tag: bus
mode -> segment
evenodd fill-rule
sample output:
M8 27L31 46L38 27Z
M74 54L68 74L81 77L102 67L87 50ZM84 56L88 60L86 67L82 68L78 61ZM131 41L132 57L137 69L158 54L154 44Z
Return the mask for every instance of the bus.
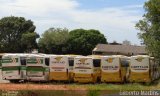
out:
M147 55L137 55L135 56L131 56L130 64L129 69L129 78L128 78L130 82L145 82L143 83L151 82L159 77L160 76L157 76L159 65L156 64L154 58Z
M25 81L26 79L26 61L25 61L28 55L29 54L6 54L2 56L2 79L5 80L10 80L8 81L13 82L15 83L21 81Z
M101 82L125 82L127 78L127 74L129 69L128 70L129 64L129 58L125 56L119 55L112 55L110 56L102 56L101 71Z
M60 81L65 81L69 80L69 76L68 71L69 67L68 60L67 56L61 55L52 55L54 56L50 56L50 62L49 67L50 69L49 80L53 81L51 80Z
M73 81L73 72L74 58L79 55L53 55L51 56L50 57L50 66L49 64L50 68L50 71L49 80L60 81L69 81L67 82Z
M46 55L36 54L32 54L27 58L26 59L27 73L26 71L27 75L27 80L30 81L48 81L49 77L49 57Z
M0 75L1 73L0 78L0 82L3 83L8 83L10 81L6 80L3 80L2 77L2 56L6 53L0 53Z
M99 57L95 56L85 56L87 57L83 56L79 56L75 58L74 59L74 65L73 69L74 75L73 74L74 82L83 83L96 83L100 78L100 65L101 61Z

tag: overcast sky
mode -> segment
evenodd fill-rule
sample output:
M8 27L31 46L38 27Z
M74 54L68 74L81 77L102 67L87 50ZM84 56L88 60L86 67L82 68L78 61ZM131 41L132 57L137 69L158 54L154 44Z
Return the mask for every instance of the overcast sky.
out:
M140 40L138 39L137 34L138 30L136 30L134 26L135 26L136 22L141 19L144 12L143 5L146 0L0 0L0 18L7 16L21 16L32 20L36 26L36 31L40 34L44 33L43 32L51 27L61 27L61 28L65 27L69 29L70 30L78 28L92 29L96 29L101 31L106 37L109 43L114 41L121 42L127 40L131 41L132 44L140 44Z

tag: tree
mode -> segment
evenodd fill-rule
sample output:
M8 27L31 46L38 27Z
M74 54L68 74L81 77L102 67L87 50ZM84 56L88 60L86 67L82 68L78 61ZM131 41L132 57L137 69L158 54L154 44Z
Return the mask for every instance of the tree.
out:
M30 52L34 49L32 48L38 48L38 46L36 40L38 37L39 39L39 35L37 33L33 32L33 33L28 32L23 34L22 35L21 42L23 42L22 45L26 50L27 48L26 53L27 51Z
M146 12L143 17L143 19L139 21L136 25L136 27L139 31L140 29L140 33L138 33L139 38L142 39L142 40L146 46L149 53L150 54L160 61L160 0L150 0L145 3L144 7L146 11Z
M22 52L29 50L27 49L37 48L36 39L37 37L38 39L38 35L35 31L34 33L36 27L34 26L32 21L30 20L26 20L26 19L22 17L17 17L11 16L9 17L5 17L1 19L0 20L0 52L13 52L11 53ZM30 35L31 34L33 35ZM29 35L31 36L28 36ZM31 38L33 39L30 39ZM28 47L29 46L31 47Z
M69 38L69 34L68 29L64 28L63 29L61 28L51 28L47 30L43 33L41 38L40 38L38 43L40 48L40 51L45 53L64 54L68 51L67 50L66 45Z
M102 43L106 44L107 42L105 36L102 34L97 30L92 29L88 30L82 29L77 29L70 31L69 35L70 37L68 43L68 52L71 54L75 54L88 55L92 53L92 51L94 48L98 43Z

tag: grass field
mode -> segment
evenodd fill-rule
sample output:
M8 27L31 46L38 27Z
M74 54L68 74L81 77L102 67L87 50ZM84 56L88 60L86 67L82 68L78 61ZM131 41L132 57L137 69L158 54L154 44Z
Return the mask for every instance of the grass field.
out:
M122 84L114 83L116 84L111 83L93 84L81 84L73 83L69 84L57 83L33 83L11 84L13 83L0 84L0 90L4 90L2 91L0 91L4 94L8 94L8 91L10 90L15 91L13 92L16 93L20 95L13 95L16 96L102 96L99 94L118 94L119 90L131 90L129 91L136 90L160 90L160 79L159 81L155 81L155 82L151 84L147 84L133 83ZM6 96L10 96L8 95L3 95Z
M160 80L158 80L150 84L146 83L145 84L143 83L130 83L122 84L114 83L116 84L110 83L95 84L72 84L68 85L69 87L69 88L73 89L73 88L77 89L76 88L84 89L83 88L87 90L160 90Z
M0 84L0 90L156 90L154 89L160 90L160 80L158 81L153 82L155 83L150 84L134 83L130 83L122 84L114 83L116 84L110 83L94 84L83 84L73 83L69 84L59 83L26 83L16 84L8 83L4 84Z
M77 87L81 89L82 88L89 90L153 90L157 89L158 90L159 89L160 91L160 84L150 84L152 85L144 84L135 83L131 84L93 84L95 85L91 84L82 84L84 85L80 84L82 85L76 84L69 85L71 89L72 87L72 89L75 88L76 90Z

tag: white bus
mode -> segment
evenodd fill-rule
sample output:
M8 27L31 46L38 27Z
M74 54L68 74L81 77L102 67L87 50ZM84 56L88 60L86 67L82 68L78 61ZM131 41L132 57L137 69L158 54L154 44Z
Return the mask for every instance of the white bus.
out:
M50 65L49 65L50 67L50 71L49 80L62 81L73 81L73 72L74 58L78 55L54 55L50 56Z
M99 57L95 57L89 56L87 57L81 56L74 58L74 66L73 71L74 69L73 73L74 71L74 77L73 75L74 79L74 82L85 83L93 83L97 82L100 77L100 62L101 62Z
M54 56L50 56L50 71L49 80L62 81L66 81L70 80L69 75L69 61L67 56L63 55L52 55Z
M129 65L129 58L125 56L119 55L112 55L110 56L102 56L101 71L101 82L125 82L127 78L128 69Z
M38 55L32 54L26 59L27 73L27 80L30 81L48 81L49 77L49 57L46 55Z
M159 66L160 65L156 64L154 58L147 55L137 55L135 56L131 56L130 66L129 69L130 67L129 80L131 82L150 82L158 78L159 76L158 77L159 73L158 75L159 71L158 70Z
M25 61L28 55L29 54L6 54L2 56L2 76L3 80L10 80L10 82L19 82L20 80L24 80L22 81L26 80L26 61Z

